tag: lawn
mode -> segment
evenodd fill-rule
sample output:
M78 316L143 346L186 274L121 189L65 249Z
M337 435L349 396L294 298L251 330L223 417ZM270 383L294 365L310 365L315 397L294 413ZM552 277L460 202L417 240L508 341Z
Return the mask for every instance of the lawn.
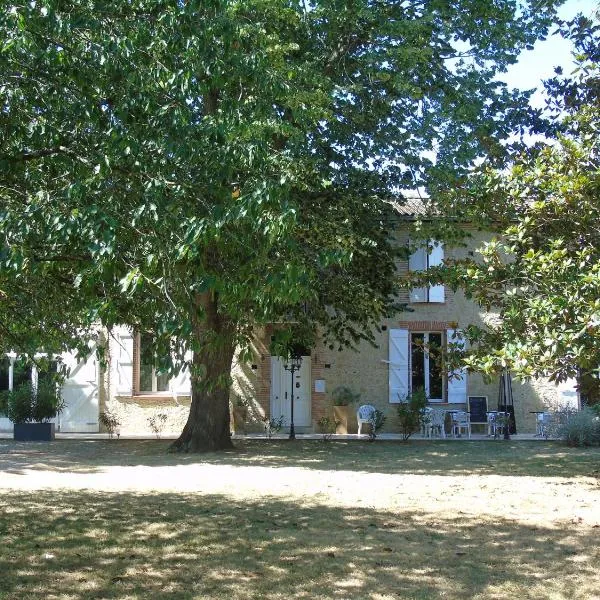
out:
M218 599L281 598L433 599L600 598L600 451L596 449L568 449L553 442L435 441L387 442L245 441L233 452L200 456L166 455L167 441L59 441L49 444L20 444L0 439L0 599L177 598Z

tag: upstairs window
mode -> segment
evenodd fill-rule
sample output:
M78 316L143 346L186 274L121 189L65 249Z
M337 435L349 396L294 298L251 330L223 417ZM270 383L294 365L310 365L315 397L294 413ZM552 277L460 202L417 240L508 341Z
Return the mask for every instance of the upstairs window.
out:
M431 239L427 244L418 248L409 258L409 270L412 272L421 272L426 271L431 267L439 266L443 264L444 256L444 251L442 243ZM445 302L445 291L443 285L436 285L426 287L412 288L410 292L410 303L441 303Z

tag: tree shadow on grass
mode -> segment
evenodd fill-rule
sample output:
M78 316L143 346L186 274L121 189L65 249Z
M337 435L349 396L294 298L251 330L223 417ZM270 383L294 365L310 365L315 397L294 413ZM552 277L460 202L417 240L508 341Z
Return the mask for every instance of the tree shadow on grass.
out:
M238 440L234 450L224 452L193 455L167 453L170 442L166 440L63 440L47 443L19 443L8 440L0 440L0 473L22 473L27 470L85 473L96 473L109 466L170 466L199 464L267 467L271 468L298 467L305 469L390 474L457 475L474 474L543 477L568 477L597 475L600 468L600 448L569 448L557 442L534 441L530 442L482 441L467 442L412 440L408 443L396 441L381 441L370 443L366 441L270 440Z
M255 598L422 598L491 598L592 597L599 587L597 530L587 526L557 527L535 527L504 520L478 522L426 513L376 511L365 508L345 509L268 499L240 504L226 497L173 494L130 494L40 492L0 494L0 535L4 543L0 556L0 596L3 600L61 598L225 598L229 600Z

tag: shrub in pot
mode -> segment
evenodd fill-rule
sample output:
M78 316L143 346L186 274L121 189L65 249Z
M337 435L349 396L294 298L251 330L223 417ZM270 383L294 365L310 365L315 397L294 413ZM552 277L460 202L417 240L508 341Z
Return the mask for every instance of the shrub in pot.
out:
M50 440L54 439L55 425L49 421L60 413L64 406L57 381L40 381L38 385L34 386L29 382L19 385L6 396L6 413L8 417L14 424L14 439L19 441Z
M239 434L246 434L246 424L248 416L249 402L247 399L236 395L233 400L232 407L233 423L234 433Z
M332 401L333 405L334 419L337 423L336 430L337 434L357 433L358 429L355 412L354 404L358 402L360 398L360 393L353 392L352 389L346 386L338 386L332 392Z

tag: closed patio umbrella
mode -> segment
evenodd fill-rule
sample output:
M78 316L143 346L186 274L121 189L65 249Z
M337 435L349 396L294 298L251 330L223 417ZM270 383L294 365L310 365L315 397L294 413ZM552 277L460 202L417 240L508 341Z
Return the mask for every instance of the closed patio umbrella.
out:
M509 371L505 369L500 376L499 384L498 407L498 411L507 412L510 417L509 427L505 429L505 439L509 439L509 434L516 434L516 424L514 412L514 403L512 385L512 378Z

